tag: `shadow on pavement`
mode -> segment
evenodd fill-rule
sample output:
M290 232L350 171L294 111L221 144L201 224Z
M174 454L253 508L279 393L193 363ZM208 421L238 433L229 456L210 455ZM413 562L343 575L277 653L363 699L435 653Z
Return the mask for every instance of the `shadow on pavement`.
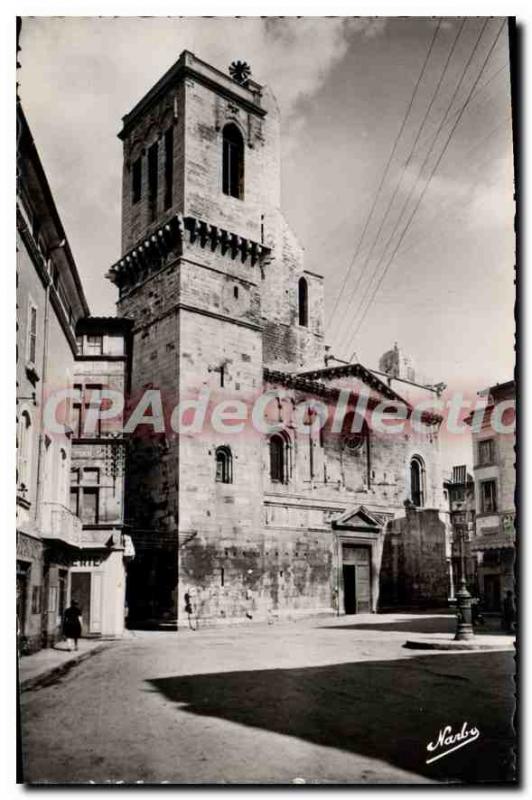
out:
M154 679L147 681L167 698L180 704L180 711L217 718L298 738L318 744L381 760L391 765L439 781L475 783L483 781L509 781L513 779L513 739L512 717L514 708L513 657L511 653L440 654L393 661L346 663L316 667L217 673ZM440 729L449 724L457 733L465 722L480 729L478 740L431 764L426 765L428 743L437 739Z
M382 622L377 621L373 622L358 622L354 621L350 624L336 625L332 626L322 625L321 629L342 630L360 630L383 631L428 634L453 634L456 630L456 616L437 616L431 617L426 615L421 617L398 621ZM489 619L482 625L476 625L474 631L480 635L508 635L501 627L500 620L493 620Z

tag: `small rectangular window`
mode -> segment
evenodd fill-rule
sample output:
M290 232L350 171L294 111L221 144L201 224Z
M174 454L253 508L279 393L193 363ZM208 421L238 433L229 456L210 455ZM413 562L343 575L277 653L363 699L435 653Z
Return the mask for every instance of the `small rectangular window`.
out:
M132 169L132 203L135 204L140 201L141 197L142 183L142 158L140 157L135 160Z
M86 340L85 355L101 355L103 351L103 335L87 335Z
M157 212L158 177L158 143L156 142L151 145L148 151L148 193L149 213L150 221L155 220Z
M492 464L494 461L494 439L485 439L487 440L480 441L478 445L478 464L483 465Z
M84 484L97 485L99 484L99 480L100 470L97 468L89 467L85 467L83 471L83 480Z
M165 210L170 208L172 204L173 176L173 128L169 128L166 132L164 141L165 147L165 185L164 206Z

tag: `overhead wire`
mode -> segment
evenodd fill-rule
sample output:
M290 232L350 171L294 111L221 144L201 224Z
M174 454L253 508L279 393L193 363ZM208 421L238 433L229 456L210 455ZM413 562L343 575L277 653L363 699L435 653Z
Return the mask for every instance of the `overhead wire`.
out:
M460 90L479 46L482 37L489 21L487 18L481 27L469 56L464 65L453 92L423 160L414 181L400 210L394 226L383 248L374 270L374 275L370 279L351 319L352 325L364 306L371 290L373 278L385 257L386 252L403 218L404 213L420 181L424 170L433 152L442 130L451 117L450 113L456 98ZM401 175L392 199L392 203L401 185L405 171ZM345 322L345 317L338 330L337 335L341 333ZM386 211L391 210L391 202Z
M398 146L414 104L416 96L420 86L433 50L437 35L441 26L442 20L440 19L434 31L432 38L416 82L405 113L387 161L371 207L367 217L354 254L352 258L349 266L345 274L343 282L337 294L333 308L330 314L330 318L334 316L352 270L360 251L361 246L378 201L383 186L387 176Z
M468 105L474 90L486 66L503 29L506 21L503 21L487 54L482 66L452 127L441 152L431 171L430 175L418 199L380 278L377 284L370 300L354 332L353 337L355 337L360 329L395 256L399 249L432 180L446 152L465 110Z
M370 248L366 255L356 281L350 292L346 305L347 309L355 296L367 271L371 258L394 202L399 192L418 143L446 74L459 39L467 20L463 19L450 48L438 81L420 124L406 160L403 165L400 174L375 234ZM340 322L335 337L339 335L345 320L345 316Z

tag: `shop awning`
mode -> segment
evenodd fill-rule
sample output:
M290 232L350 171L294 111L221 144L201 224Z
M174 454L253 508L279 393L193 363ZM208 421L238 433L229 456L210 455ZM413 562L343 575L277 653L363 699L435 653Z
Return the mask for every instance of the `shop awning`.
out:
M515 533L508 533L499 532L495 533L481 535L472 539L470 543L470 549L473 551L479 551L499 549L515 549Z

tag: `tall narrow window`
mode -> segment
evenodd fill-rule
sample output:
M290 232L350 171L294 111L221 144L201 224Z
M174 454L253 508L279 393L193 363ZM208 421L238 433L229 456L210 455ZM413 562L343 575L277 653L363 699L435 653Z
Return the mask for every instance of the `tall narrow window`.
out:
M289 441L281 434L275 434L271 436L269 444L270 450L270 476L272 481L283 483L288 483L289 473Z
M140 201L142 189L142 158L140 155L134 162L132 168L132 203L135 204Z
M98 524L99 520L99 488L84 488L81 500L81 518L84 524Z
M224 446L216 448L216 482L231 483L233 482L232 464L232 454L230 448Z
M74 515L79 516L79 487L75 486L70 486L70 510Z
M229 124L224 127L223 134L223 173L222 178L223 192L227 195L242 199L244 195L244 144L242 136L238 128L233 124Z
M101 415L96 412L100 409L101 403L101 394L103 387L101 384L86 384L84 392L84 408L83 431L83 435L100 437L102 432L101 419ZM90 408L97 410L88 416Z
M481 513L493 513L497 511L497 485L495 480L489 480L481 482L480 505Z
M157 211L158 179L158 143L156 142L151 145L148 151L148 195L149 215L150 221L155 220Z
M298 299L299 321L300 326L308 327L308 285L306 279L302 277L299 279L298 288Z
M37 330L37 309L35 305L30 302L28 316L28 339L27 356L29 364L35 364L36 360Z
M21 489L25 490L29 489L31 464L32 440L31 427L32 423L30 414L26 410L21 413L19 422L18 439L18 484Z
M419 507L423 507L424 503L424 466L420 456L414 456L411 461L410 468L411 500L414 506Z
M169 209L172 205L173 175L173 128L169 128L166 132L164 141L165 149L165 182L164 205L165 210Z

